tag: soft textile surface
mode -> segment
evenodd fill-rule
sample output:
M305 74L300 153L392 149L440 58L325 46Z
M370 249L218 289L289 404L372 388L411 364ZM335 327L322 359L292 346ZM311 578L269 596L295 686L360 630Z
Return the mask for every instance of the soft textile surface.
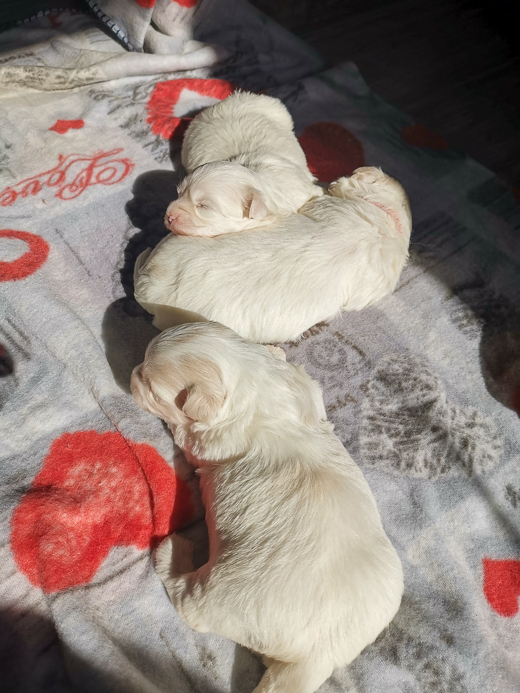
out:
M280 96L292 113L311 167L322 181L330 181L364 163L379 166L402 182L411 196L414 221L411 258L395 293L369 309L315 327L298 343L285 345L288 359L302 363L322 385L329 414L339 436L363 470L379 504L385 527L404 564L406 589L402 607L392 625L350 667L335 674L321 689L326 692L407 693L511 692L520 689L520 425L519 214L512 195L487 170L453 149L441 138L378 99L350 63L318 75L319 61L297 41L244 4L206 1L207 17L196 38L225 47L233 56L214 75L185 73L126 78L71 90L41 91L22 82L0 97L1 224L0 445L0 621L2 691L83 691L249 693L263 670L257 657L225 639L192 632L177 616L150 564L150 549L165 533L202 518L195 480L162 423L136 407L128 391L129 374L156 330L132 297L132 268L138 254L166 234L162 219L179 174L172 168L185 116L224 97L237 85ZM17 29L17 53L3 53L0 66L15 62L25 50L27 65L38 64L26 33ZM48 18L26 28L49 31ZM62 15L62 32L76 20Z
M67 89L129 76L155 74L159 72L194 70L213 66L229 55L223 48L191 40L191 33L181 39L171 39L155 31L153 40L148 43L152 54L128 52L115 38L125 38L112 23L113 34L104 31L102 24L92 17L81 14L70 16L66 11L50 14L47 19L28 23L4 33L0 40L2 49L10 52L9 56L0 66L0 80L6 89L22 90L28 88L50 91ZM139 9L137 5L131 3L127 7Z

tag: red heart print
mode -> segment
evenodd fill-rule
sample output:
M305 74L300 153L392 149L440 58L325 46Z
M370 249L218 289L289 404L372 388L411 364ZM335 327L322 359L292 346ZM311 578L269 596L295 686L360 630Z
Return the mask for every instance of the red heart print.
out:
M222 100L234 92L235 88L231 83L224 80L210 79L180 79L157 83L149 99L147 106L148 115L147 119L153 133L167 139L178 135L177 129L186 118L176 117L174 113L174 109L184 91L191 92L217 100Z
M450 146L447 140L433 130L421 123L408 125L402 128L400 134L403 141L412 146L432 149L441 151L449 149Z
M343 176L351 175L354 170L364 165L365 161L363 148L361 142L348 130L339 124L331 122L318 122L307 127L298 139L305 153L310 171L320 182L332 182Z
M495 612L504 617L514 617L519 611L518 599L520 596L520 560L497 560L484 558L483 561L483 577L484 583L483 588L485 597L492 608Z
M153 447L127 440L117 432L98 433L92 430L64 434L53 442L41 469L12 515L11 526L11 546L16 563L32 584L50 593L90 582L113 546L130 546L146 549L191 519L193 508L189 487L174 472Z
M59 134L63 134L67 133L71 129L79 129L83 127L85 123L82 119L72 120L64 120L58 119L48 130L56 132Z
M28 250L18 258L12 261L0 261L0 282L19 280L23 279L33 274L43 265L47 258L50 250L48 243L39 236L28 232L8 229L0 230L0 238L16 239L24 241L28 245Z

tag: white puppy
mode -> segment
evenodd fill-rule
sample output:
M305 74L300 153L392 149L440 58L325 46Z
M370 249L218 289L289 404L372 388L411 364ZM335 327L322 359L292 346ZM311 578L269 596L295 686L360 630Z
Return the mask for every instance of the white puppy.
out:
M384 531L373 495L364 477L328 424L319 385L301 367L286 362L263 346L245 342L229 329L212 322L177 327L156 337L148 348L144 363L134 369L130 385L137 405L166 420L189 461L198 468L210 542L209 562L195 571L190 563L191 543L173 534L162 543L156 553L156 570L180 616L196 631L216 633L264 655L268 668L254 693L313 693L336 669L349 663L388 625L400 606L404 580L399 558Z
M272 343L296 339L307 329L318 322L330 319L342 310L359 310L373 303L392 291L395 287L407 258L411 226L411 217L407 196L400 184L376 168L360 168L349 178L342 178L330 186L331 195L312 200L301 211L265 228L211 238L197 238L166 236L151 254L148 249L137 260L134 276L135 298L149 312L155 316L154 323L160 330L189 321L212 320L227 325L243 337L255 342Z
M165 215L165 226L176 234L204 236L213 236L268 224L279 218L298 211L310 198L321 196L323 192L308 169L305 155L293 131L294 124L289 113L280 100L271 97L243 92L237 92L197 115L185 133L182 151L182 162L189 175L178 188L179 198L170 204Z

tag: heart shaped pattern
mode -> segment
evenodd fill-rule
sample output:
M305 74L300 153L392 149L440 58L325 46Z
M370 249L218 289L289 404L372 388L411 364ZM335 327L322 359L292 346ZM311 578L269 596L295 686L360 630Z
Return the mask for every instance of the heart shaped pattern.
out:
M189 487L180 480L162 457L149 445L129 441L116 432L83 431L64 434L53 443L40 471L12 515L11 546L16 563L32 584L50 593L90 582L113 546L131 546L144 550L191 519L193 508Z
M341 125L331 122L318 122L307 127L298 139L305 153L310 171L320 182L332 182L343 176L350 176L355 169L365 164L364 152L361 142L348 130Z
M365 461L387 470L407 473L412 476L434 478L445 475L466 473L469 477L474 473L484 473L497 465L502 449L502 441L495 424L471 407L463 409L449 401L440 379L427 363L408 354L394 354L383 359L376 368L365 388L366 397L361 408L363 416L360 439L361 450Z
M520 560L505 560L483 559L483 578L484 582L483 589L485 597L489 604L495 612L504 617L514 617L519 611L519 605L518 600L520 596Z
M71 129L80 129L84 126L84 122L82 119L70 120L64 120L58 119L48 130L56 132L59 134L63 134L67 133Z
M403 141L412 146L431 149L441 151L448 150L450 146L447 140L440 135L420 122L419 124L413 124L403 127L400 133Z
M231 83L224 80L208 79L180 79L157 83L149 99L147 106L148 115L147 119L153 133L167 139L177 134L177 130L184 119L174 115L174 109L184 91L192 92L196 94L218 100L222 100L234 92L235 88Z
M15 239L23 241L27 244L28 248L26 252L16 259L11 261L0 261L0 282L20 280L25 278L35 273L45 262L48 256L50 249L48 243L41 237L29 232L9 229L0 230L0 238Z

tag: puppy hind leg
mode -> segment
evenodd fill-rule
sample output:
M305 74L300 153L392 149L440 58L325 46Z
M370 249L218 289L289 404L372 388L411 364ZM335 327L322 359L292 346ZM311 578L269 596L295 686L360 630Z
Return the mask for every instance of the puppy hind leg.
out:
M252 693L314 693L331 675L333 671L333 664L329 661L316 662L312 657L307 660L291 663L282 662L263 657L264 664L270 664L260 682Z
M345 199L352 196L352 185L348 177L342 177L330 184L328 191L330 195L338 198Z

